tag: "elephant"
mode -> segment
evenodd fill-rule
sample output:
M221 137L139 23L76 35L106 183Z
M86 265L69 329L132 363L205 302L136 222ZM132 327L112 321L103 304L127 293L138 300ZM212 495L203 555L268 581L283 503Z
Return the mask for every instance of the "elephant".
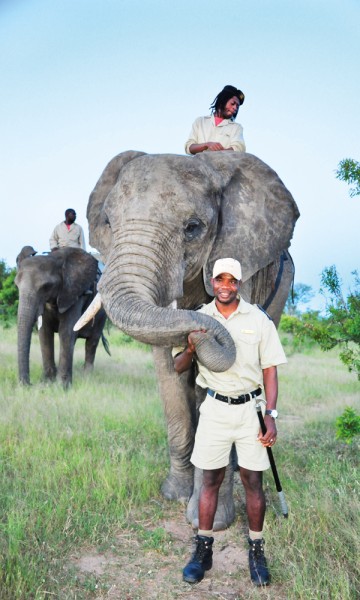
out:
M85 369L89 372L93 367L96 350L101 337L105 348L109 352L107 342L102 332L106 321L106 314L103 308L92 322L88 324L77 333L73 332L73 326L92 300L96 291L97 260L84 250L76 248L63 248L47 254L35 256L35 252L29 252L32 247L24 246L17 258L17 271L15 282L19 290L18 323L18 358L19 380L22 384L30 384L29 360L32 330L34 323L38 320L44 380L55 380L57 373L54 355L54 333L59 332L60 348L58 375L63 387L68 387L72 382L72 370L74 346L77 337L86 339L85 346Z
M242 296L245 300L265 306L277 326L293 280L294 266L288 251L299 212L294 199L274 170L252 154L235 152L206 152L192 156L169 154L150 154L130 150L117 155L107 165L90 196L87 209L91 245L99 250L106 267L99 283L101 300L111 321L130 336L153 346L155 367L166 418L170 459L170 471L162 486L162 492L166 499L175 499L187 504L187 517L195 529L197 525L197 499L199 480L190 461L197 421L198 409L207 392L195 385L195 368L179 376L173 370L172 347L185 347L189 331L204 329L208 332L204 341L196 347L198 360L212 370L225 371L235 360L234 342L224 328L215 319L196 312L196 307L212 299L210 280L213 264L218 258L231 257L240 261L243 273ZM214 530L228 527L234 518L231 468L221 488Z

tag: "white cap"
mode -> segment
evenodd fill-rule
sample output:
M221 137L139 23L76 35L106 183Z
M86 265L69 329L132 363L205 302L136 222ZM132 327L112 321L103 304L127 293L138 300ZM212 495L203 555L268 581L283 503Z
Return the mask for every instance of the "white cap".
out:
M220 259L215 262L213 269L213 278L215 278L219 275L223 273L228 273L234 276L240 282L242 275L241 267L240 262L232 258L223 258L225 259Z

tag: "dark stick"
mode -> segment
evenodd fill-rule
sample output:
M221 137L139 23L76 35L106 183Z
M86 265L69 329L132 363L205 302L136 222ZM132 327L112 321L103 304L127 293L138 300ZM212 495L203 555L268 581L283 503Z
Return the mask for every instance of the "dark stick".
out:
M281 507L284 518L288 518L288 509L287 505L278 474L273 455L271 447L266 447L271 467L275 482L276 487L279 497ZM267 430L262 413L261 409L261 405L259 402L256 406L257 414L259 419L260 425L263 435L265 434Z

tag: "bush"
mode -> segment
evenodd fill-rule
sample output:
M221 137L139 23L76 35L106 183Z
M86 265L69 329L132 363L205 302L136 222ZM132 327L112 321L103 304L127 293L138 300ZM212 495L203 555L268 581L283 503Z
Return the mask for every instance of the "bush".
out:
M348 367L349 371L355 372L360 381L360 281L357 271L353 272L355 283L354 288L345 299L342 290L342 284L334 265L323 270L321 282L322 286L321 293L329 295L326 317L322 317L317 311L310 311L299 316L283 315L281 322L281 329L292 334L301 341L312 339L325 351L338 347L340 360Z
M18 304L18 289L15 284L16 268L8 268L4 260L0 260L0 319L6 326L16 319Z
M342 415L336 419L336 438L348 444L351 444L356 436L360 434L360 416L350 407L346 407Z

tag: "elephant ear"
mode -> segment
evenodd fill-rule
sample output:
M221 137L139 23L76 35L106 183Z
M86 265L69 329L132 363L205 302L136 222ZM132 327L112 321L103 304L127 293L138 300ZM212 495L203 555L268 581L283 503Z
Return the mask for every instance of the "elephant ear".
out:
M98 250L101 255L101 259L105 262L112 246L112 232L104 208L106 198L120 178L122 168L130 161L145 154L144 152L134 151L126 151L115 156L108 164L105 168L89 198L87 210L87 217L89 225L89 237L90 245Z
M210 283L214 262L220 258L231 257L240 261L242 268L242 281L245 282L257 272L271 263L290 245L296 221L299 216L298 208L292 196L274 170L252 154L233 152L221 152L211 153L207 152L197 156L214 169L220 177L222 185L218 232L204 270L205 290L212 295Z
M81 249L75 248L65 248L56 252L56 258L60 258L60 253L63 253L63 257L61 269L62 271L62 285L57 299L58 309L61 314L67 311L77 300L83 293L89 289L96 279L98 264L96 259L88 253Z

